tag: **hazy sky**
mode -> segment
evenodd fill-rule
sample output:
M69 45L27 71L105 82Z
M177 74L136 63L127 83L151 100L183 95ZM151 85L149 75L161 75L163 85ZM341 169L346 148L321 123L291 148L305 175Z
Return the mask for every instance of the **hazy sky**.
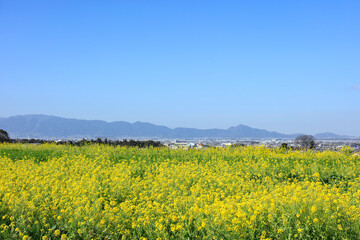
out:
M108 121L144 121L173 127L226 128L240 124L287 133L299 132L312 134L327 131L339 134L360 135L360 0L278 1L138 1L134 0L124 1L35 1L0 0L0 117L27 114L44 114L83 119L98 119Z

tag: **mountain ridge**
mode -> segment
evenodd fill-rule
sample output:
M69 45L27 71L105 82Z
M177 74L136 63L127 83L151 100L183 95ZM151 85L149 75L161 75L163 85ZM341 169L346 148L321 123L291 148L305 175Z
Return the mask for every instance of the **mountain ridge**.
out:
M70 118L65 118L56 116L40 114L31 114L27 115L18 115L5 118L0 116L0 129L7 131L12 138L46 138L51 139L90 138L104 137L113 138L141 138L186 139L206 138L211 139L238 139L245 138L262 139L277 138L292 139L302 134L285 134L274 131L270 131L263 129L254 128L241 124L224 129L203 129L179 127L175 128L144 122L137 121L133 123L122 121L107 122L102 120L86 120ZM348 136L341 136L331 133L324 133L316 135L332 138L343 138Z

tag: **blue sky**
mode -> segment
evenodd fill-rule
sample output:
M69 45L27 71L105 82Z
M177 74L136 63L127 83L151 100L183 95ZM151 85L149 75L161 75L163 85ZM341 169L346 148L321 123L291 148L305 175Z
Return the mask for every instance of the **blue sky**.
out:
M108 121L144 121L171 127L226 128L240 124L287 133L299 132L313 134L321 132L329 132L360 136L360 1L187 1L32 1L0 0L0 84L1 88L0 117L25 114L44 114L83 119L98 119Z

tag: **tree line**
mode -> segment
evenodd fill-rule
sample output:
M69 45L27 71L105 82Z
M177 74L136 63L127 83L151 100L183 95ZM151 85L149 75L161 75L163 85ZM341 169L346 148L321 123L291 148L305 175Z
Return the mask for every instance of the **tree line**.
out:
M159 141L149 140L126 140L128 139L120 140L113 140L105 138L104 140L100 138L87 140L89 139L75 140L64 140L56 141L52 140L36 139L11 139L6 131L0 129L0 142L19 143L24 143L39 144L50 143L54 144L63 145L82 146L90 144L101 144L115 146L124 146L144 148L155 147L161 147L165 146Z

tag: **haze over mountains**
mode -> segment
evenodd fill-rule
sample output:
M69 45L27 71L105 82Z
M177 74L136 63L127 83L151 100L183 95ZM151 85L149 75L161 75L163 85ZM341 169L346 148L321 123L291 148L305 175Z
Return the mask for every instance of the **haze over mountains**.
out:
M6 118L0 118L0 128L8 132L11 138L37 138L58 139L81 138L95 138L99 137L104 138L129 138L168 139L193 139L197 138L222 139L231 139L250 138L254 139L269 138L294 138L301 134L286 134L240 125L226 129L208 129L184 128L176 128L172 129L167 127L144 122L139 122L131 123L123 121L109 122L98 120L83 120L73 119L44 115L20 115ZM344 138L349 138L346 136L341 136L331 133L323 133L315 135L315 137L324 139L329 138L333 139Z

